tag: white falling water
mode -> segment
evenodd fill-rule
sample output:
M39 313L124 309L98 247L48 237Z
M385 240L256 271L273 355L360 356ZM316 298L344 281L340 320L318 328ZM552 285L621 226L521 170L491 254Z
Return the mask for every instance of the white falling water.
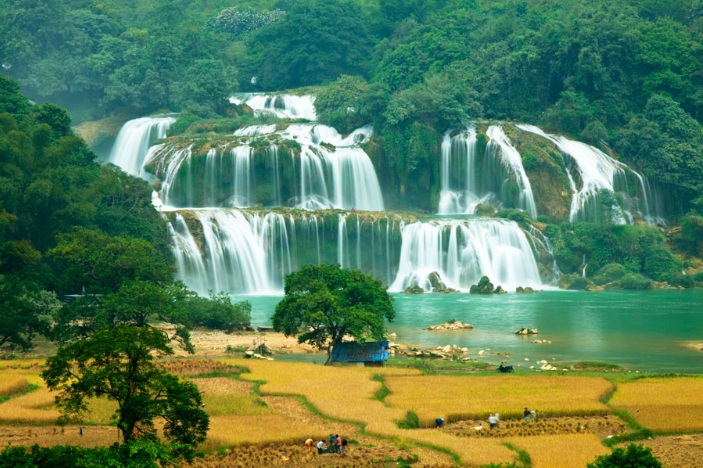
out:
M523 166L521 157L517 150L512 146L508 138L501 127L497 126L490 126L487 131L487 135L490 139L486 152L493 151L499 148L500 158L502 163L515 177L520 191L518 208L522 209L528 212L532 218L537 218L537 211L529 179L528 179Z
M256 126L238 130L235 145L229 144L210 150L205 157L204 180L217 179L224 166L232 167L233 179L229 185L231 192L228 198L216 201L213 192L218 190L218 181L199 187L188 187L192 182L192 174L196 172L194 165L200 164L190 151L167 145L157 146L150 153L148 160L156 175L163 180L162 199L166 206L193 206L191 200L199 199L214 206L249 207L256 205L253 195L258 187L253 175L256 162L253 149L257 141L264 141L268 148L265 153L256 158L269 158L269 163L265 164L268 178L273 183L266 186L273 191L271 200L279 205L284 204L307 210L328 209L351 209L377 211L384 211L383 198L375 169L369 157L358 145L364 141L373 133L370 127L361 128L344 138L334 128L317 124L293 124L282 130L277 130L268 126ZM299 154L287 152L296 180L288 184L298 188L294 198L284 201L280 192L283 175L278 166L282 163L278 148L281 140L293 140L300 146ZM175 194L178 184L181 197ZM203 195L196 198L196 192Z
M238 294L280 294L283 288L285 275L308 263L338 263L348 268L360 268L389 284L396 272L387 266L396 264L400 248L399 241L392 231L398 229L398 225L386 216L367 220L365 228L359 217L346 212L327 216L336 217L336 223L328 224L315 213L297 213L294 219L293 214L231 209L203 209L172 212L171 233L179 277L193 290L205 294L210 290Z
M262 115L272 115L278 118L301 119L305 119L311 121L317 121L314 104L315 96L309 95L298 96L294 95L282 94L275 95L271 94L243 94L230 97L230 102L237 105L245 104L253 110L257 116Z
M626 176L627 172L634 174L639 181L645 198L642 202L644 212L648 211L647 189L644 178L624 164L612 158L596 148L581 142L570 140L562 136L551 135L534 126L520 124L518 128L541 136L553 142L563 154L569 158L572 163L570 169L567 161L569 181L573 192L569 218L571 222L584 221L594 221L593 211L599 194L602 190L611 192L626 191ZM632 215L628 210L624 210L619 206L613 206L613 223L622 224L633 221Z
M165 137L169 127L177 120L171 116L160 116L158 117L146 117L132 120L125 123L118 134L110 155L109 161L131 174L137 176L143 176L142 168L150 147L154 142Z
M474 214L478 205L497 202L526 211L535 219L537 215L536 206L530 182L525 172L520 155L510 142L500 126L490 126L486 135L490 138L483 158L477 154L477 136L475 127L471 127L452 136L450 132L445 133L441 146L441 189L438 214ZM517 185L518 194L516 199L511 200L503 194L505 185L512 181Z
M452 136L448 130L445 134L441 145L441 187L438 214L473 214L477 205L487 201L491 197L480 197L477 193L476 175L474 170L476 163L476 147L477 139L475 127L470 127L464 131ZM464 176L459 183L452 183L456 172Z
M428 276L433 272L438 272L446 286L459 290L468 290L472 284L477 284L481 276L488 276L494 285L499 285L508 290L513 290L518 286L542 287L542 283L530 242L527 236L516 223L501 219L480 218L467 220L441 220L405 225L402 231L402 245L397 276L389 289L393 291L402 291L411 286L419 286L429 292L432 288Z

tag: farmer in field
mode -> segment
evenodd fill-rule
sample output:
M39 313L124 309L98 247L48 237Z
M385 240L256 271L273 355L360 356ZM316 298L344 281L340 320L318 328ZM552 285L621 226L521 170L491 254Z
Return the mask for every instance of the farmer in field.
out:
M523 413L525 423L526 422L530 422L529 421L531 417L532 413L526 406Z
M318 454L320 454L324 453L324 441L320 440L317 444L316 446L318 451Z
M312 449L314 444L314 440L312 438L308 438L307 440L306 438L305 445L304 443L306 449Z
M342 440L340 436L338 435L336 435L335 448L337 453L341 453L342 444Z
M437 429L442 427L444 423L444 419L440 417L439 417L435 419Z
M497 428L498 420L495 414L491 413L489 416L488 420L489 424L489 427L492 431L496 426Z

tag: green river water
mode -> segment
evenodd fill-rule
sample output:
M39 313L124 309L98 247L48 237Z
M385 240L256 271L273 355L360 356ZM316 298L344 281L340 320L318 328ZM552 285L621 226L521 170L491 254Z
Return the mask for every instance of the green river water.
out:
M634 371L703 373L703 352L686 346L692 343L703 343L703 290L688 290L583 292L555 290L531 294L484 295L454 294L394 295L396 318L388 327L390 332L396 332L398 342L429 347L456 345L469 348L469 356L495 364L506 358L502 353L509 353L508 362L519 369L540 368L536 361L545 360L558 366L565 366L580 361L603 361L619 365ZM271 325L271 316L280 297L248 297L234 298L250 300L252 307L252 325ZM426 327L450 320L457 320L474 325L474 330L452 331L427 331ZM539 335L519 336L513 333L522 327L537 328ZM534 339L549 340L551 344L533 344ZM479 350L484 350L484 357L478 358Z

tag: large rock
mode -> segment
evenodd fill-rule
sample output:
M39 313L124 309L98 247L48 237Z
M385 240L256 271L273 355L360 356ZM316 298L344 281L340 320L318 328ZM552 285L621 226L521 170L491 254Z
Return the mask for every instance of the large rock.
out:
M487 276L483 276L480 280L479 283L470 287L470 294L493 294L495 290L494 285L492 284Z
M538 334L538 329L534 328L531 328L523 327L514 333L517 335L529 335Z
M434 325L427 328L427 330L456 330L469 329L473 329L473 326L470 324L463 324L462 322L454 320L456 321L449 321L442 324Z
M404 293L409 294L422 294L424 293L424 289L418 285L414 285L407 288L403 291Z

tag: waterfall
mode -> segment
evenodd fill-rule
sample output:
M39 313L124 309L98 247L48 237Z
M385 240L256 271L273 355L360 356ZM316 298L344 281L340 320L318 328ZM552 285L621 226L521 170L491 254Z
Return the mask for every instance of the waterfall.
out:
M309 95L298 96L285 94L271 95L273 94L243 94L230 97L230 102L237 105L245 104L253 110L257 116L262 115L271 115L278 118L297 119L305 119L311 121L317 120L314 104L315 96Z
M521 156L513 146L501 127L493 125L488 128L487 135L490 139L482 158L478 155L476 130L473 126L452 136L450 131L444 134L441 146L441 189L438 214L474 214L478 205L497 201L506 206L520 209L529 213L531 217L537 218L536 206L530 183L523 166ZM510 189L514 185L516 194Z
M401 291L411 286L421 286L426 292L432 289L429 278L431 272L437 272L448 287L466 291L483 276L488 276L495 285L500 285L507 290L514 289L518 286L542 287L542 283L529 239L516 223L501 219L477 218L465 220L441 220L426 222L417 222L404 226L402 233L402 243L398 272L390 290Z
M452 136L450 130L444 134L441 146L441 188L438 214L473 214L477 204L487 201L477 195L478 187L475 179L476 153L477 140L475 127L469 127L464 131Z
M317 124L293 124L279 130L274 126L255 126L237 130L231 141L222 143L216 149L209 146L205 155L194 154L194 145L190 145L187 154L180 143L154 146L147 159L148 169L163 181L162 198L165 205L174 207L215 206L245 208L259 205L274 206L291 206L308 210L329 209L352 209L374 211L384 211L383 197L374 167L369 157L359 146L372 135L371 127L363 127L344 138L333 128ZM208 183L194 183L201 178Z
M570 140L564 137L547 134L536 126L520 124L519 129L536 134L553 142L563 155L571 188L573 192L569 218L570 222L589 221L597 221L599 217L599 201L604 193L619 194L625 200L619 201L614 198L610 203L611 216L608 221L618 224L632 223L634 220L632 212L638 209L645 222L661 222L659 215L651 214L656 208L650 206L650 186L644 177L623 163L612 158L596 148L581 142ZM640 199L634 208L626 205L630 202L627 192L627 178L629 174L638 180Z
M515 178L519 191L517 207L529 213L532 218L537 218L537 211L529 179L528 179L523 166L521 157L517 150L512 146L508 138L501 127L493 125L488 128L487 135L490 139L486 150L487 152L496 154L496 159L500 159L503 165ZM500 154L498 156L498 150L500 150Z
M394 215L363 219L355 213L339 212L322 215L303 213L290 214L266 211L210 208L179 211L168 213L179 277L192 289L204 295L209 290L226 292L232 294L281 294L285 276L308 263L338 263L347 268L360 268L388 285L396 272L387 265L397 265L400 246L399 224Z
M159 116L155 117L147 117L131 120L125 123L119 132L108 160L130 174L137 176L143 176L142 167L150 147L154 142L165 137L168 129L176 120L173 116Z

